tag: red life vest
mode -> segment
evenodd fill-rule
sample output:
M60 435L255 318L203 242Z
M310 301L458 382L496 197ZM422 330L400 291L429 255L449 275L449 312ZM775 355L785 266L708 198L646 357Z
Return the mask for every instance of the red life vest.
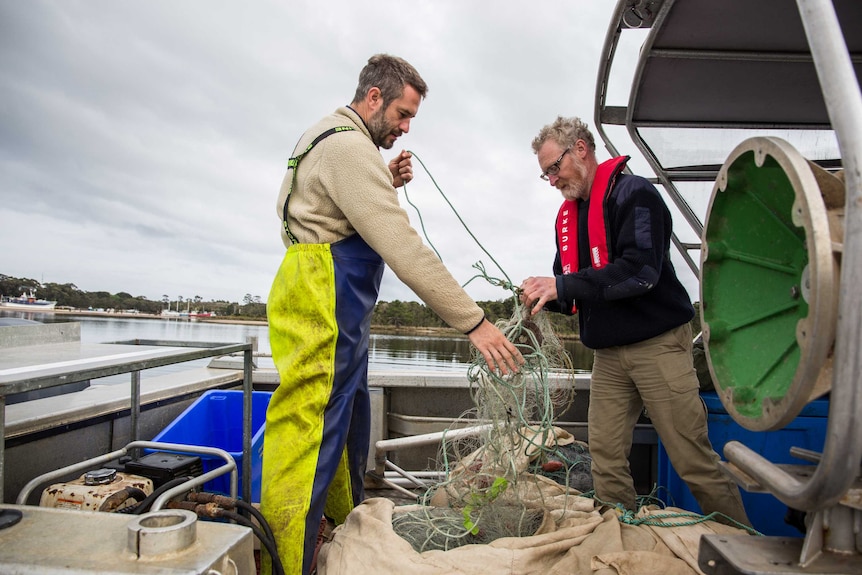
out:
M606 200L617 176L624 168L630 156L621 156L605 161L599 165L590 190L588 220L589 252L592 268L601 269L609 263ZM579 201L565 200L559 210L556 223L556 228L563 274L575 273L580 269L578 252L578 211ZM574 303L571 309L573 314L578 311Z

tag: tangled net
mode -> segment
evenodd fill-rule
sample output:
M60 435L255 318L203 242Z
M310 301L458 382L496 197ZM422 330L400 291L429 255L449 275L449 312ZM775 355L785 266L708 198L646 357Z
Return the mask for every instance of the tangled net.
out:
M555 482L584 492L592 488L587 447L553 425L555 414L568 408L574 397L574 378L571 361L561 342L554 333L544 312L533 316L516 301L515 310L510 320L497 322L498 327L523 355L525 363L518 373L503 376L489 368L481 354L474 353L468 373L475 408L461 417L451 428L471 427L476 433L444 436L439 455L438 468L445 473L445 480L436 485L421 498L422 504L393 515L393 529L417 551L447 550L468 544L488 543L502 537L520 537L533 535L545 519L543 482Z
M591 469L592 460L586 443L576 441L569 445L558 445L555 449L546 451L531 464L530 472L548 477L560 484L577 490L581 492L593 491L593 483Z

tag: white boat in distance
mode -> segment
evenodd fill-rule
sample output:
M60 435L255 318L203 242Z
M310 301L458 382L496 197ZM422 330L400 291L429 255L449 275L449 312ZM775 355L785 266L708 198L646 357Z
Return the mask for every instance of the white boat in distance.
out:
M18 297L4 297L0 298L0 308L8 308L21 310L40 311L53 310L57 302L41 299L37 299L35 293L35 289L30 289Z

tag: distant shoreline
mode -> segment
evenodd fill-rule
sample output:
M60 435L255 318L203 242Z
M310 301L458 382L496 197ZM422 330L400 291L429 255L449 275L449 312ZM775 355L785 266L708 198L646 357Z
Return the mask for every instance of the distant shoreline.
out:
M77 310L55 309L50 311L41 313L53 313L61 315L119 318L128 319L156 319L168 321L189 321L207 323L239 324L248 325L268 325L267 320L237 319L232 319L228 317L212 316L197 317L163 316L159 314L116 312L110 312L86 310Z
M95 317L105 317L129 319L157 319L169 321L190 321L202 323L234 324L239 325L259 325L264 326L268 325L268 320L236 319L228 317L213 316L207 317L167 317L156 314L138 313L108 312L85 310L76 310L54 309L53 313L61 315L73 315ZM458 336L467 337L456 330L446 327L400 327L371 325L372 332L376 333L402 335L421 335Z
M165 317L158 314L111 312L105 312L85 310L74 310L56 309L52 312L59 315L71 315L133 319L156 319L168 321L184 321L206 323L267 326L268 322L264 320L242 319L233 319L229 317ZM426 327L371 325L371 332L375 334L444 337L455 337L466 338L467 336L452 328L446 327ZM562 340L580 340L577 336L557 336Z

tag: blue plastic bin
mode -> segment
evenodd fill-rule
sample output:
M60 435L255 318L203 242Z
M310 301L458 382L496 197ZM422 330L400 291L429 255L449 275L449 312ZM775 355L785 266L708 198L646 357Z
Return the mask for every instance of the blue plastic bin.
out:
M794 446L821 452L825 441L828 411L828 399L819 399L809 403L795 419L783 429L766 432L749 431L736 423L726 410L715 392L705 392L701 394L708 411L708 435L714 449L724 459L722 452L725 444L732 440L737 440L774 463L802 465L806 462L789 455L790 448ZM740 489L744 506L754 528L765 535L799 537L804 536L796 528L783 522L788 507L769 493L752 493ZM701 513L701 509L685 483L673 469L666 451L659 439L658 448L658 484L667 489L658 493L659 497L670 505Z
M243 391L231 391L211 390L204 393L179 416L155 437L152 441L219 448L227 451L235 459L239 476L238 497L243 495L242 481L243 454L242 449L243 427ZM253 502L260 502L263 442L266 412L272 393L255 391L252 395L252 437L251 494ZM225 474L203 484L204 490L225 494L230 493L230 474ZM215 456L192 454L201 457L204 473L223 465L223 460Z

